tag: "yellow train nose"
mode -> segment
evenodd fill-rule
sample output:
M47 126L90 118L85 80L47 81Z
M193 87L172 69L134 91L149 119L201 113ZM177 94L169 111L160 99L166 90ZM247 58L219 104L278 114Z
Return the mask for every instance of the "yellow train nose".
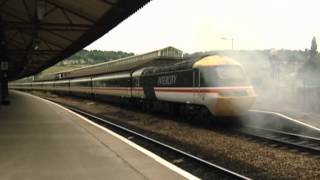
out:
M217 116L238 116L245 113L250 109L253 104L255 100L255 96L246 96L244 97L219 97L217 101L216 105L214 109L214 114Z

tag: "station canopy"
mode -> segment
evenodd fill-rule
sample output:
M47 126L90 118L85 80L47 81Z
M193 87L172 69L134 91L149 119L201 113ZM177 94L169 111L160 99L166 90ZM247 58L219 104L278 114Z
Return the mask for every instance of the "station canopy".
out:
M0 22L1 28L0 37L5 44L4 48L0 50L2 61L8 61L9 65L8 75L10 80L15 80L24 77L36 74L45 69L70 56L83 48L106 33L117 25L144 5L151 0L2 0L0 3Z

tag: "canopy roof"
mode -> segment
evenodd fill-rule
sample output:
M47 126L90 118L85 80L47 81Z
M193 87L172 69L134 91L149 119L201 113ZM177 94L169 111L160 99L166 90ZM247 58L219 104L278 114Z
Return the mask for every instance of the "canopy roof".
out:
M0 22L1 30L0 35L4 40L5 48L0 49L1 57L9 62L9 79L13 80L32 75L37 73L72 55L103 35L151 0L59 0L2 0L0 3L0 13L1 17Z

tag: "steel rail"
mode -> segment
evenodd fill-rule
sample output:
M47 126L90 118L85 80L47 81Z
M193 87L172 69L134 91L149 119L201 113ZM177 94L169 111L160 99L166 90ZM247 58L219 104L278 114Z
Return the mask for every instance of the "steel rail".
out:
M230 178L243 179L248 180L252 178L250 178L245 176L237 173L215 164L200 158L196 156L189 153L185 152L184 151L171 146L157 140L151 138L139 133L122 126L115 123L109 121L100 117L98 117L92 114L67 105L62 105L65 107L77 113L98 121L105 123L109 125L127 133L129 133L143 139L152 143L158 145L176 153L184 156L191 159L199 162L205 165L215 169L219 171L223 174L229 176Z
M278 112L270 111L256 109L253 109L249 110L250 112L259 113L263 114L272 115L276 117L283 118L290 121L295 123L296 124L301 125L303 126L317 131L320 132L320 129L314 126L303 122L288 116Z
M319 138L302 135L298 134L290 133L282 131L277 130L269 129L254 127L245 126L245 127L237 129L237 131L238 131L247 135L248 135L261 138L278 143L287 145L301 149L317 153L320 153L320 140Z

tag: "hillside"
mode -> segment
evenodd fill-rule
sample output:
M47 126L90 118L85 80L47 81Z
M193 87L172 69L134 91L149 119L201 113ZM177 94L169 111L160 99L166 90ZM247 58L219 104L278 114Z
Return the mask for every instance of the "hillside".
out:
M87 51L89 50L81 50L65 60L64 60L57 64L58 65L88 65L100 63L108 61L122 58L135 55L133 53L129 53L121 51L109 51L93 50Z
M40 73L42 74L46 74L60 72L83 67L94 64L106 62L112 60L118 59L134 55L133 53L129 53L120 51L109 51L93 50L87 51L89 50L81 50L72 56L45 70Z

